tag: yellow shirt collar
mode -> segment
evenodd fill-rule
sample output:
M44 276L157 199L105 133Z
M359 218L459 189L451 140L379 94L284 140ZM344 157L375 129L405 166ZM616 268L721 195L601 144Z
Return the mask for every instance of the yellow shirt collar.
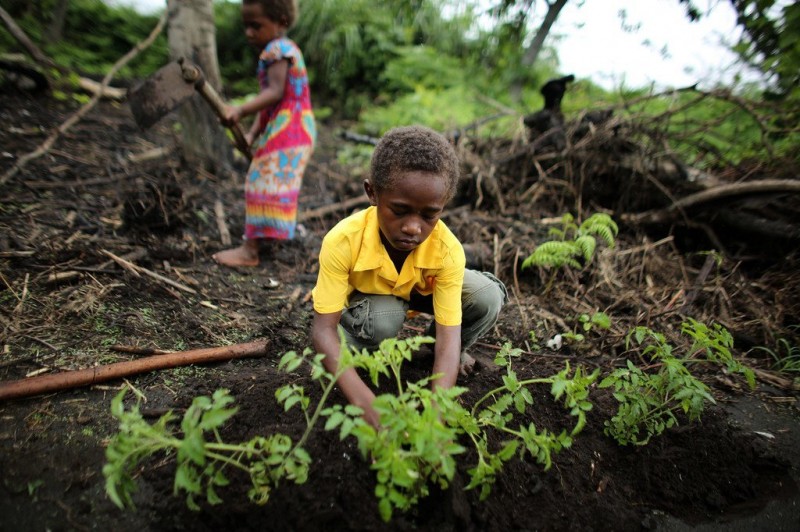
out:
M393 265L380 237L380 230L377 215L377 207L373 206L367 208L365 229L363 233L361 250L354 267L354 271L361 271L381 269L385 266ZM440 245L435 245L439 240L439 232L443 223L440 219L430 235L416 248L409 254L414 268L437 269L443 267L443 253Z

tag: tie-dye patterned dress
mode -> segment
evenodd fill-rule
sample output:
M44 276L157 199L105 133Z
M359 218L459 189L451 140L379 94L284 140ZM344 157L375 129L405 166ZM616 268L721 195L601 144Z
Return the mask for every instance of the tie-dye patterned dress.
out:
M276 62L285 59L290 62L282 101L261 111L258 117L262 130L254 142L254 153L245 184L246 216L244 238L249 239L266 238L284 240L293 238L296 225L298 198L305 169L313 150L316 133L305 63L301 51L291 39L279 38L269 42L261 53L258 64L258 77L261 90L268 86L268 68Z

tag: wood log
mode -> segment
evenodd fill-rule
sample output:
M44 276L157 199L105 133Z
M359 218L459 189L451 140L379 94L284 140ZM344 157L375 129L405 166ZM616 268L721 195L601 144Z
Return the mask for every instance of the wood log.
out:
M32 396L40 394L86 386L160 369L165 369L194 364L202 364L240 358L265 356L267 352L268 340L260 340L248 343L156 355L136 360L116 363L78 370L0 383L0 400L12 399Z
M800 180L790 180L769 179L717 186L682 198L666 208L634 214L622 214L621 219L625 222L635 224L655 224L668 222L678 218L687 209L699 205L723 199L750 195L774 193L800 193Z

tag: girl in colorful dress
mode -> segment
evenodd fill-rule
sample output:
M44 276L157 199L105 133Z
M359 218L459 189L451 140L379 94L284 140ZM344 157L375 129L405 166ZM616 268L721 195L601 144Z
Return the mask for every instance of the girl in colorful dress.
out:
M246 211L244 241L239 247L216 253L213 257L218 263L229 266L251 267L259 264L259 243L261 239L288 240L294 237L297 215L298 197L305 169L313 150L316 133L305 63L301 51L293 41L285 37L285 33L296 21L297 11L296 0L244 0L241 9L246 38L249 44L260 51L257 74L260 87L259 95L238 106L227 106L223 123L229 126L237 123L245 116L257 114L252 126L246 135L246 139L251 146L253 157L245 182Z

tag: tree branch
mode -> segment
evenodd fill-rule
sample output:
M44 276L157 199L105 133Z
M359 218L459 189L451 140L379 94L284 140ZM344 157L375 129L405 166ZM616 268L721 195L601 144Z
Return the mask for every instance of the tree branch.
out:
M635 214L624 214L620 217L625 222L635 224L654 224L666 222L678 217L685 209L720 199L746 195L782 192L795 193L800 193L800 180L787 180L769 179L765 180L748 182L717 186L713 188L689 195L676 201L670 206L664 209L653 210Z
M90 100L63 123L34 151L20 158L0 179L0 187L4 184L31 161L47 153L60 136L68 130L93 108L104 94L106 88L115 74L143 50L150 46L166 25L167 17L166 11L161 17L149 36L143 41L139 43L113 65L102 81L97 93Z

